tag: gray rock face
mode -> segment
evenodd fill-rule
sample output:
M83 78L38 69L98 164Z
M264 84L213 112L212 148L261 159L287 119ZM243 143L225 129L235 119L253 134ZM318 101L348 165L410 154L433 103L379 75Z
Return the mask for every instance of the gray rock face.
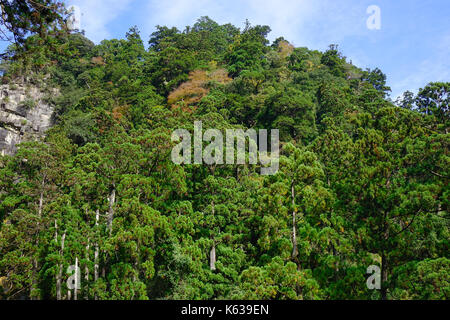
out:
M21 142L33 140L43 137L47 129L51 127L52 123L53 107L44 101L44 93L36 87L23 85L0 85L0 155L11 155L15 153L17 149L16 145ZM58 94L55 89L53 94Z

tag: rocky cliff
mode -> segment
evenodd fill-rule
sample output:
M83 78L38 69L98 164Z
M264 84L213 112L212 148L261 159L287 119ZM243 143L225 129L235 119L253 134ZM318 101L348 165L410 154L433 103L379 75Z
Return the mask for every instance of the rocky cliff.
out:
M22 142L36 139L44 136L45 132L51 125L53 112L53 108L44 98L46 94L36 87L27 85L13 85L9 84L0 86L0 155L10 155L15 153L17 144ZM57 94L56 89L52 94Z

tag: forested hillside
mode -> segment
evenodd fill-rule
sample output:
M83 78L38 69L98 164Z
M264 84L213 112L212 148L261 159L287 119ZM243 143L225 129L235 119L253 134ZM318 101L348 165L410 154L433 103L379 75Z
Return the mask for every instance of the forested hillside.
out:
M383 299L446 299L450 298L449 215L449 83L431 83L414 96L408 91L400 101L391 102L384 72L355 66L333 44L325 53L295 46L282 38L269 42L270 27L247 23L242 29L230 24L220 25L206 16L184 30L158 25L152 35L141 35L137 27L132 27L123 39L104 40L98 46L78 32L48 39L36 34L24 40L25 53L10 45L2 60L2 84L39 87L46 94L44 101L54 107L53 123L44 140L23 142L15 154L0 156L0 299ZM172 133L179 128L193 131L195 121L202 121L204 129L280 129L280 168L275 175L261 176L259 165L177 165L171 161ZM381 266L381 290L370 290L366 284L368 266ZM80 270L80 291L67 289L68 267L77 265Z

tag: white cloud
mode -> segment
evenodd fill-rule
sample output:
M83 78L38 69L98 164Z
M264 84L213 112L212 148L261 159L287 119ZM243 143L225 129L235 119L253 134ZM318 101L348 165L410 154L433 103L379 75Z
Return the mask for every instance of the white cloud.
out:
M271 39L282 36L296 45L304 45L305 39L305 33L301 31L305 29L309 17L316 15L321 5L318 1L302 0L286 0L282 1L260 0L250 0L248 3L248 10L249 20L254 24L263 24L268 25L272 28Z
M268 0L223 1L215 0L186 0L156 1L152 0L148 2L146 11L150 13L143 33L151 33L156 25L176 26L182 30L186 25L191 25L199 16L207 15L220 23L230 23L242 27L246 18L253 24L269 25L272 31L268 38L273 40L281 35L298 46L305 46L324 49L330 44L339 42L347 36L367 34L366 25L366 6L360 4L356 5L328 0L280 0L276 1Z
M143 30L145 34L150 34L153 32L156 25L162 25L170 27L175 26L180 29L183 30L185 26L193 24L195 20L201 16L207 15L213 18L221 12L220 5L216 1L208 0L198 0L194 1L190 0L172 0L170 1L149 1L147 7L143 9L149 13L148 18Z
M156 24L171 26L176 26L181 29L191 24L199 17L205 15L220 23L231 23L242 28L247 18L253 25L270 25L272 31L270 35L271 40L281 35L299 45L304 42L301 30L306 27L305 23L309 18L318 13L317 9L323 6L324 2L309 0L281 0L277 1L265 0L227 1L199 0L195 1L187 0L174 0L170 1L151 1L146 10L151 14L146 28L150 34Z
M295 46L307 46L314 49L326 49L329 44L334 43L338 43L348 36L361 35L365 34L367 31L365 27L366 15L366 7L362 5L355 5L329 0L284 0L280 1L264 0L248 0L249 6L249 14L251 18L251 22L270 25L272 29L271 39L282 36L291 41Z
M108 30L107 25L120 15L122 14L124 10L128 7L133 0L74 0L68 3L71 5L75 5L79 7L81 11L80 23L81 29L86 31L86 36L93 41L97 43L104 39L108 38L111 36Z

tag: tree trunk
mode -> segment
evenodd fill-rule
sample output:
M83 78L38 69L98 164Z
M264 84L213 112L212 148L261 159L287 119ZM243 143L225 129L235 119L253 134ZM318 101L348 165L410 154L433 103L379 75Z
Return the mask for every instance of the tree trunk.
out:
M39 203L38 210L38 215L40 219L42 215L43 202L44 192L43 187L44 189L44 181L42 184L42 189L40 193Z
M56 290L57 300L61 300L62 298L61 291L62 275L63 269L63 265L61 262L58 267L58 270L56 278ZM62 261L63 256L64 246L66 234L66 232L63 233L61 240L61 248L59 252L59 254ZM57 231L55 234L55 239L57 242ZM57 223L55 219L55 227L57 227Z
M112 234L112 227L114 216L114 207L116 199L116 191L114 183L113 184L113 188L109 197L109 209L107 217L107 227L109 231L109 236L113 235ZM104 265L102 269L102 277L105 277L106 274L105 265ZM108 255L105 254L106 265L108 263L108 259L109 259Z
M39 242L40 224L40 220L42 216L43 202L44 195L45 181L45 176L42 180L40 194L39 198L38 211L37 232L36 236L35 245L36 248L39 248ZM38 259L34 256L33 262L32 283L32 287L31 292L33 293L36 289L37 291L38 283L38 277L39 264ZM33 294L31 298L33 300L37 300L37 299Z
M90 246L89 242L89 238L88 237L88 242L86 246L85 257L87 262L91 261L89 259L89 250ZM85 280L88 281L89 279L89 267L88 263L86 263L85 270Z
M215 244L214 242L211 250L210 253L210 269L211 271L215 271L216 269L215 262L216 264L216 251Z
M295 258L298 256L298 251L296 233L296 219L295 200L295 196L294 185L293 183L291 187L292 207L292 242L293 246L292 257Z
M79 280L78 277L78 259L76 256L75 267L75 279L74 296L74 300L77 300L78 282Z
M114 209L116 193L115 187L114 187L110 195L109 200L109 210L107 218L107 225L109 232L110 236L112 232L112 225L114 217Z
M382 258L381 282L381 299L383 300L387 300L387 290L388 270L388 262L385 254L383 251L382 255L381 260Z
M32 267L33 265L32 278L31 296L31 300L38 300L38 299L35 295L34 297L34 292L38 290L38 262L36 256L34 259L33 257Z
M381 254L381 262L382 266L381 267L381 299L383 300L387 300L387 292L389 265L388 259L386 255L387 249L387 242L389 238L389 230L387 221L387 215L388 215L387 211L384 211L383 214L383 240L381 248L382 249Z
M94 283L96 283L98 279L99 273L99 266L98 261L99 253L98 238L95 243L94 260ZM97 209L96 212L96 220L95 225L97 228L96 233L98 233L99 209ZM97 300L97 296L95 293L94 298L96 300Z
M99 267L98 263L99 249L98 242L95 243L94 262L94 281L95 283L98 279L98 273ZM98 226L99 216L99 209L97 209L96 214L96 220L95 225Z
M85 274L86 286L85 297L87 301L88 299L88 292L89 274L89 249L90 245L89 243L90 239L88 237L88 242L86 247L85 256L86 261L85 270Z
M61 280L58 278L59 274L58 272L55 273L56 289L56 296L57 300L61 300L61 284L60 286ZM55 244L59 243L58 242L58 228L57 221L55 218ZM58 268L59 270L59 266L58 264Z
M216 270L216 265L215 267L216 261L216 250L214 236L213 239L213 244L210 253L210 270L212 271ZM211 202L212 208L212 215L214 218L215 212L215 208L214 201Z

